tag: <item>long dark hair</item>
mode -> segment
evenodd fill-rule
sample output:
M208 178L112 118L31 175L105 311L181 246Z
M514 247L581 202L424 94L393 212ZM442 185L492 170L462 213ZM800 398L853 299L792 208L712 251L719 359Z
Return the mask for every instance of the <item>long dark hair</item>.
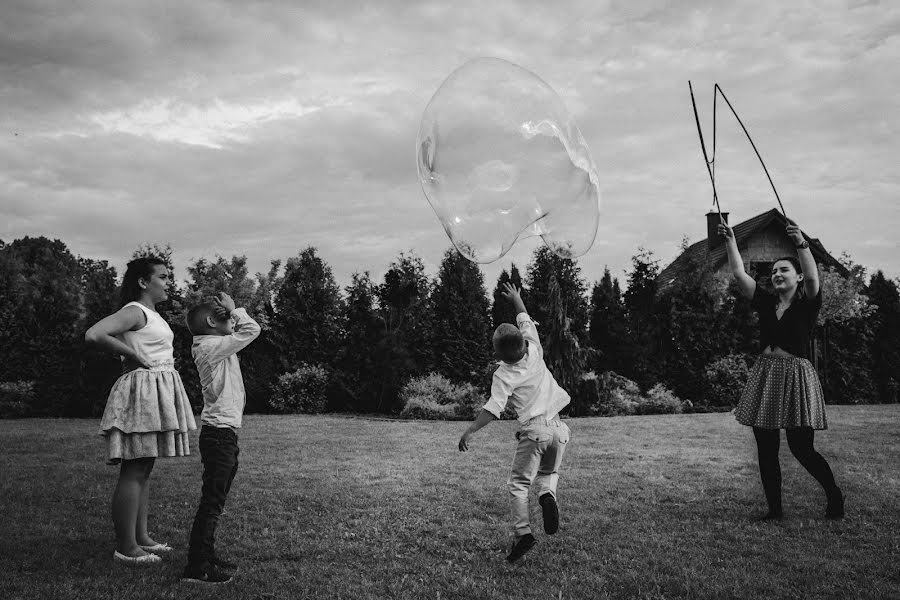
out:
M156 265L166 265L165 261L156 257L151 256L133 259L127 265L120 291L120 306L124 306L130 302L139 300L142 291L139 285L139 279L148 279L153 273Z
M807 276L802 272L802 267L799 260L796 256L782 256L771 263L774 270L774 265L778 262L783 261L789 262L795 269L796 273L804 275L804 279ZM805 291L802 280L798 285L794 295L797 298L805 298Z

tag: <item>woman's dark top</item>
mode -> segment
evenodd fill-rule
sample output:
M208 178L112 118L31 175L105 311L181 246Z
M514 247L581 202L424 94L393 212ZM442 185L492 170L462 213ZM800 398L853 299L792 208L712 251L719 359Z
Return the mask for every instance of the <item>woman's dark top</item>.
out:
M816 323L817 317L822 305L821 285L817 295L813 298L795 296L789 307L784 312L780 320L776 317L776 307L778 303L778 297L757 284L750 306L759 313L760 335L761 348L764 349L769 346L777 347L798 357L809 359L809 340Z

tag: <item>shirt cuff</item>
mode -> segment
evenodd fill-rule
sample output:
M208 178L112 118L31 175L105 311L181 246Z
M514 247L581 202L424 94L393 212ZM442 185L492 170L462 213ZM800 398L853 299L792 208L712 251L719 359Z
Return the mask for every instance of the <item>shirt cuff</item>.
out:
M521 312L517 314L516 319L517 323L524 320L530 321L531 319L528 313L526 312Z
M239 307L232 310L230 314L239 322L250 318L248 314L244 308Z
M501 419L501 411L498 407L496 402L490 401L481 408L486 411L494 415L497 419Z

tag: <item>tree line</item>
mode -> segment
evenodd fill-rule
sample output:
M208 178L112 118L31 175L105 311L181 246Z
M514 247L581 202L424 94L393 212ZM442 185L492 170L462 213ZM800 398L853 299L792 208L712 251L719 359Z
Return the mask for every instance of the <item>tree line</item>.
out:
M249 274L246 256L199 258L187 267L188 279L180 284L171 279L168 300L157 307L175 333L175 362L196 409L202 404L198 377L190 355L191 337L183 318L188 306L219 291L227 292L261 324L262 336L241 353L248 412L271 412L273 391L280 376L313 366L326 380L325 411L397 414L402 407L401 387L413 377L436 373L455 383L473 385L487 395L494 363L490 341L494 326L516 318L499 293L505 281L518 285L541 336L549 368L573 397L571 415L596 414L597 375L613 373L645 390L660 384L698 410L726 407L737 401L722 382L758 353L755 316L729 280L703 264L688 264L682 277L662 291L657 289L658 262L650 251L639 248L626 275L625 291L608 269L590 286L576 261L557 257L544 246L536 249L523 273L514 265L501 273L490 295L480 268L448 248L435 277L427 276L422 260L414 252L400 253L379 280L367 272L353 273L350 284L341 289L328 265L311 246L285 261L273 260L267 273ZM61 240L27 237L0 244L0 416L97 416L102 413L108 392L121 370L119 359L84 347L83 336L90 325L118 309L118 272L105 261L73 255ZM897 283L878 271L867 280L865 270L844 255L850 276L822 271L823 304L815 359L830 403L897 402L900 367L900 297ZM136 248L132 257L155 255L175 273L171 246L147 245ZM759 274L760 285L769 285L767 274Z

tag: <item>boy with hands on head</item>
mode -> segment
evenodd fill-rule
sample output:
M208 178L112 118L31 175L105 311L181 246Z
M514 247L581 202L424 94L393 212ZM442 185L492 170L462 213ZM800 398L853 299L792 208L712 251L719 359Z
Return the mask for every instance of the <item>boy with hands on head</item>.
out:
M191 351L199 374L204 402L201 418L202 426L199 443L203 467L201 500L191 530L187 564L182 579L192 582L221 583L229 581L236 566L220 558L215 552L214 541L216 527L238 467L237 429L241 427L246 395L237 353L259 336L261 327L241 308L236 308L233 299L222 291L213 300L200 303L189 310L187 318L188 326L194 337Z
M492 378L491 397L474 422L462 435L458 445L460 451L468 451L470 436L493 420L498 419L508 402L516 410L519 426L516 436L518 444L515 452L507 485L509 490L515 540L506 561L514 564L537 543L530 528L528 503L529 491L533 483L537 485L546 534L556 534L559 524L559 516L556 496L559 466L570 437L570 429L559 418L559 411L570 402L569 394L559 386L543 360L543 352L534 323L528 315L518 289L505 282L503 296L512 303L517 314L517 326L506 323L499 325L493 335L494 354L500 360Z

